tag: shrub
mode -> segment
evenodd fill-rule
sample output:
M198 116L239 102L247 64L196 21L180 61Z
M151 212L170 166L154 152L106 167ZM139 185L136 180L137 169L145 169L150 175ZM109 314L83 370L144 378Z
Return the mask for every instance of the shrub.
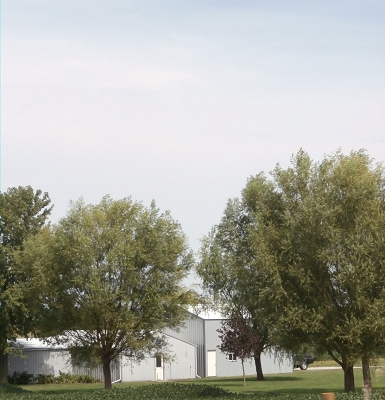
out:
M98 383L99 380L89 375L73 375L70 373L66 373L59 371L59 376L55 377L53 374L40 374L36 375L36 383L40 384L57 383L55 384L70 383Z
M249 394L231 393L226 390L210 385L196 384L162 383L163 384L145 385L137 387L115 388L109 391L103 389L70 391L66 392L52 391L30 392L14 386L2 389L2 393L7 400L71 400L75 399L82 400L159 400L207 400L211 399L220 400L229 400L233 399L240 400L320 400L320 394L289 394L257 393ZM363 393L360 391L352 394L336 393L336 400L363 400ZM385 391L376 390L372 395L371 400L385 400Z
M33 377L33 374L28 374L28 371L18 372L15 371L12 376L9 376L8 374L8 381L10 384L17 385L25 385L29 383Z
M42 384L55 383L55 376L52 374L37 374L35 377L35 382L38 384Z

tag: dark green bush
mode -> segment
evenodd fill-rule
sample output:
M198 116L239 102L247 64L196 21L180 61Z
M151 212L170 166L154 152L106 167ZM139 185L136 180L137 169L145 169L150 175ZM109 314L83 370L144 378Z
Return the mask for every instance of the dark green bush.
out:
M35 382L38 384L42 384L55 383L55 376L52 374L37 374L35 377Z
M28 374L28 371L18 372L15 371L12 376L9 376L8 374L8 381L10 384L17 385L25 385L31 382L32 378L33 378L33 374Z
M211 399L220 400L229 400L233 399L242 400L320 400L321 394L315 394L302 395L294 394L269 394L265 393L241 394L231 393L223 389L208 385L169 383L148 385L136 387L118 388L108 391L103 389L91 390L85 390L62 392L55 391L49 392L29 392L16 387L6 388L4 394L4 398L14 400L71 400L75 399L80 400L107 400L111 399L116 400L207 400ZM346 394L338 393L335 400L362 400L363 396L361 391L353 394ZM385 392L381 391L375 391L372 396L371 400L385 400Z
M59 376L56 377L52 374L40 374L36 375L35 380L36 378L36 383L40 384L57 383L55 384L66 383L95 383L99 382L99 380L89 375L73 375L70 373L66 373L59 371Z
M17 386L11 385L0 385L0 391L1 395L4 395L4 399L6 394L10 394L14 393L16 394L25 393L25 390Z

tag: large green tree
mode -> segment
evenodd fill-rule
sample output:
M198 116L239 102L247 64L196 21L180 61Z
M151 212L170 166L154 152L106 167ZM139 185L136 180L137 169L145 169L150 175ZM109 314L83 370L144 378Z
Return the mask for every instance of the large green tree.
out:
M179 224L173 220L169 213L160 214L154 203L148 208L128 198L115 201L106 196L98 205L87 205L80 201L73 203L67 215L55 226L46 230L29 242L25 260L36 280L42 282L40 294L42 321L40 327L42 334L55 336L61 341L98 359L103 366L105 389L111 389L110 363L123 353L137 358L156 348L159 343L159 334L165 327L178 327L186 316L185 310L194 299L194 294L183 287L182 283L193 263L192 254L187 248L186 239Z
M362 360L365 389L371 390L369 360L383 348L385 336L385 175L383 166L374 164L364 151L353 152L346 156L339 152L327 157L320 163L314 163L305 152L301 151L292 159L292 165L284 170L277 165L270 180L262 173L250 178L240 199L229 201L222 220L202 242L201 255L198 272L206 289L230 312L234 308L250 316L253 326L258 331L264 346L279 344L282 348L295 351L303 344L310 344L328 353L343 368L345 392L355 391L353 365L358 359Z
M230 318L235 312L246 317L250 321L254 336L258 338L258 343L253 352L257 376L257 380L263 380L264 376L261 361L261 355L263 351L284 350L282 343L282 332L276 329L276 309L269 306L274 304L270 301L271 291L266 289L271 289L274 280L259 267L260 260L250 241L250 233L255 226L255 219L251 210L245 201L237 199L229 200L223 216L221 222L213 228L209 235L203 238L200 253L200 260L197 266L197 272L202 280L203 287L223 314ZM268 190L262 191L261 185L261 203L265 202L265 209L269 210L276 207L276 200L273 193L271 196Z
M345 392L355 391L353 365L358 359L362 359L365 385L370 390L369 358L384 344L385 322L385 175L382 165L374 165L364 151L354 152L346 156L339 152L327 157L320 163L315 163L301 150L292 160L292 166L284 170L277 165L271 183L264 179L262 187L269 188L269 196L275 196L277 200L276 206L266 210L261 193L261 176L251 178L243 192L243 198L253 212L255 225L250 232L250 245L258 255L258 269L273 279L274 289L271 301L279 311L280 327L325 349L328 353L343 368Z
M0 266L1 270L0 281L0 297L1 301L0 312L0 362L1 384L7 384L7 354L16 349L12 345L17 336L26 336L34 331L36 320L30 300L25 289L30 277L26 272L21 261L25 243L27 239L39 233L46 223L52 208L48 194L38 190L34 191L30 186L24 187L11 187L5 192L0 194L1 220L0 219L1 251Z

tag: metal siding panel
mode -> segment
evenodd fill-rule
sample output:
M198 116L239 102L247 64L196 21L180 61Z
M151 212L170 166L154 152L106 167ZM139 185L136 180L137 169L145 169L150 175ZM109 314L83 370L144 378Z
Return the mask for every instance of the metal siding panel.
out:
M95 368L91 368L84 366L73 366L72 369L72 374L77 375L88 375L92 376L100 381L104 381L104 378L103 369L102 365L100 365ZM111 362L110 366L111 374L111 378L112 382L116 381L120 379L121 379L120 374L120 363L119 359L116 359Z
M65 350L56 351L54 350L34 350L32 351L24 351L25 358L11 355L8 358L8 366L9 374L11 375L15 372L21 372L26 371L31 374L52 374L55 376L59 376L60 372L66 373L90 375L101 381L104 380L103 370L102 366L92 369L85 367L72 366L70 353ZM111 373L112 381L120 380L120 365L118 360L111 363Z
M279 355L275 356L272 352L266 352L261 355L261 360L262 366L264 373L268 374L289 373L293 372L293 363L291 357L287 357L283 355Z
M218 348L217 355L217 376L223 377L230 376L243 376L242 368L242 364L240 358L235 361L229 361L228 356L224 353L222 353ZM255 368L252 360L248 359L244 361L245 375L251 375L255 374Z
M206 350L216 350L217 354L217 376L242 376L242 372L241 359L234 362L228 360L226 355L220 351L218 347L221 342L217 330L221 328L221 320L205 320L205 330ZM281 356L276 357L270 352L262 353L261 358L262 367L264 374L288 373L293 371L292 364L292 360L289 358ZM253 359L244 361L246 375L252 375L256 374L254 360Z
M203 378L207 369L207 361L206 354L207 350L215 350L217 357L217 376L242 376L241 360L230 362L225 355L218 348L220 341L217 330L221 327L221 320L205 320L192 314L178 332L167 328L164 333L170 335L169 340L170 346L176 357L174 361L165 365L165 379L178 379L193 378L196 374ZM8 360L10 373L27 371L34 374L42 373L58 375L60 371L78 373L90 373L99 379L103 380L102 367L91 371L84 369L73 369L69 363L70 357L69 352L65 350L46 350L35 350L23 351L27 358L22 358L9 355ZM136 381L155 380L155 358L147 358L139 364L126 357L122 357L122 366L118 363L112 369L112 381L122 378L122 381ZM261 356L262 367L265 374L293 372L292 362L291 358L280 357L276 358L269 352ZM250 360L245 363L245 371L247 375L255 374L254 360ZM191 366L196 364L196 371ZM194 376L191 376L193 370Z
M72 374L77 375L88 375L92 376L100 381L104 381L103 369L101 366L94 368L90 368L82 366L74 366L72 370ZM116 380L116 372L114 375L113 368L111 368L111 377L112 381Z
M51 374L58 376L60 371L63 372L71 372L70 357L68 351L37 350L33 351L24 351L23 354L24 357L9 355L8 360L8 369L10 376L15 372L21 372L26 371L31 374Z
M234 361L229 361L227 355L219 350L219 347L221 343L219 336L218 329L222 328L221 320L205 320L205 331L206 347L207 351L212 350L216 350L217 358L217 377L234 376L242 376L242 368L240 360ZM245 361L245 374L252 374L253 372L252 366L251 366L249 361Z
M196 354L194 345L184 342L180 339L168 336L167 339L169 346L171 361L164 363L164 380L177 379L182 379L195 378L196 370ZM123 357L122 376L122 381L124 382L149 380L154 381L156 368L155 358L148 357L143 360L140 364L133 361L127 357Z
M122 382L143 381L155 381L155 358L146 358L139 363L126 356L122 356Z
M189 318L185 321L184 325L180 327L179 331L177 333L175 330L169 329L164 330L164 333L172 336L186 341L197 346L197 375L201 377L205 377L205 352L204 329L204 320L192 314L190 314Z
M165 380L169 380L195 378L196 374L196 348L194 345L187 343L175 338L169 337L167 338L171 352L172 360L165 363Z

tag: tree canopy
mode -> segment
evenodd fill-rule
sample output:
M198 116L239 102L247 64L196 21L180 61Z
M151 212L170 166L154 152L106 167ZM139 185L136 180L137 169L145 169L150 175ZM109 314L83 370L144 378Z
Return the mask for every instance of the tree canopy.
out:
M226 316L231 320L234 313L244 316L248 319L254 334L259 343L253 353L258 381L264 379L261 361L261 354L264 350L286 352L288 339L283 340L284 332L277 329L277 314L275 304L271 299L274 281L270 275L270 271L265 271L260 266L261 260L252 245L250 236L256 223L253 211L244 199L233 199L228 201L224 214L220 223L214 227L210 233L202 239L202 245L200 251L200 259L197 265L197 273L201 277L203 286L207 294L221 310L222 314ZM269 198L268 191L261 186L261 195L265 203L264 208L271 211L274 204L274 193ZM296 336L290 343L292 348L298 342Z
M383 343L385 328L385 178L383 166L375 166L364 151L353 152L346 156L339 152L327 157L320 163L315 163L301 150L292 160L292 166L285 170L277 166L273 173L272 191L278 199L274 212L279 217L272 217L262 210L259 193L260 177L250 179L243 193L245 200L254 211L257 227L253 231L252 245L262 260L261 269L274 272L277 290L273 291L277 306L282 305L282 326L297 333L301 337L307 337L316 344L323 347L333 359L341 365L344 371L346 391L354 391L353 365L357 359L370 357L378 346Z
M110 363L122 353L137 358L158 348L161 330L167 327L178 327L185 316L185 309L194 299L193 293L182 286L181 282L193 264L192 255L187 246L186 239L179 224L173 220L169 213L160 214L154 203L148 208L128 198L116 201L105 196L98 205L87 205L80 201L73 203L66 217L53 227L44 231L28 243L26 261L37 281L44 282L40 293L42 320L40 327L42 334L47 336L54 335L58 340L99 359L103 366L106 388L111 388Z
M5 192L0 194L1 220L0 219L1 250L0 297L1 301L0 312L0 358L1 384L7 384L7 359L6 354L14 350L11 343L19 336L25 336L35 330L36 316L31 305L31 300L27 295L25 288L31 278L26 272L21 261L25 243L27 239L39 233L46 223L52 209L51 201L48 195L40 190L34 191L31 186L24 187L20 186L10 188Z
M238 304L251 308L254 303L257 307L260 324L271 329L275 326L275 332L282 345L295 348L301 341L322 347L344 370L345 391L354 391L353 364L359 359L363 360L365 384L370 388L369 359L383 346L385 331L385 173L382 165L375 165L364 151L352 152L346 156L340 152L327 156L319 163L314 163L302 149L292 160L290 167L286 169L276 166L270 180L262 173L249 179L240 200L230 202L222 221L213 234L203 241L200 273L207 287L215 291L218 287L223 296L236 290ZM239 204L244 216L235 225L227 212L233 204ZM243 240L233 240L234 233ZM220 231L232 232L223 236ZM254 289L253 298L249 292Z

